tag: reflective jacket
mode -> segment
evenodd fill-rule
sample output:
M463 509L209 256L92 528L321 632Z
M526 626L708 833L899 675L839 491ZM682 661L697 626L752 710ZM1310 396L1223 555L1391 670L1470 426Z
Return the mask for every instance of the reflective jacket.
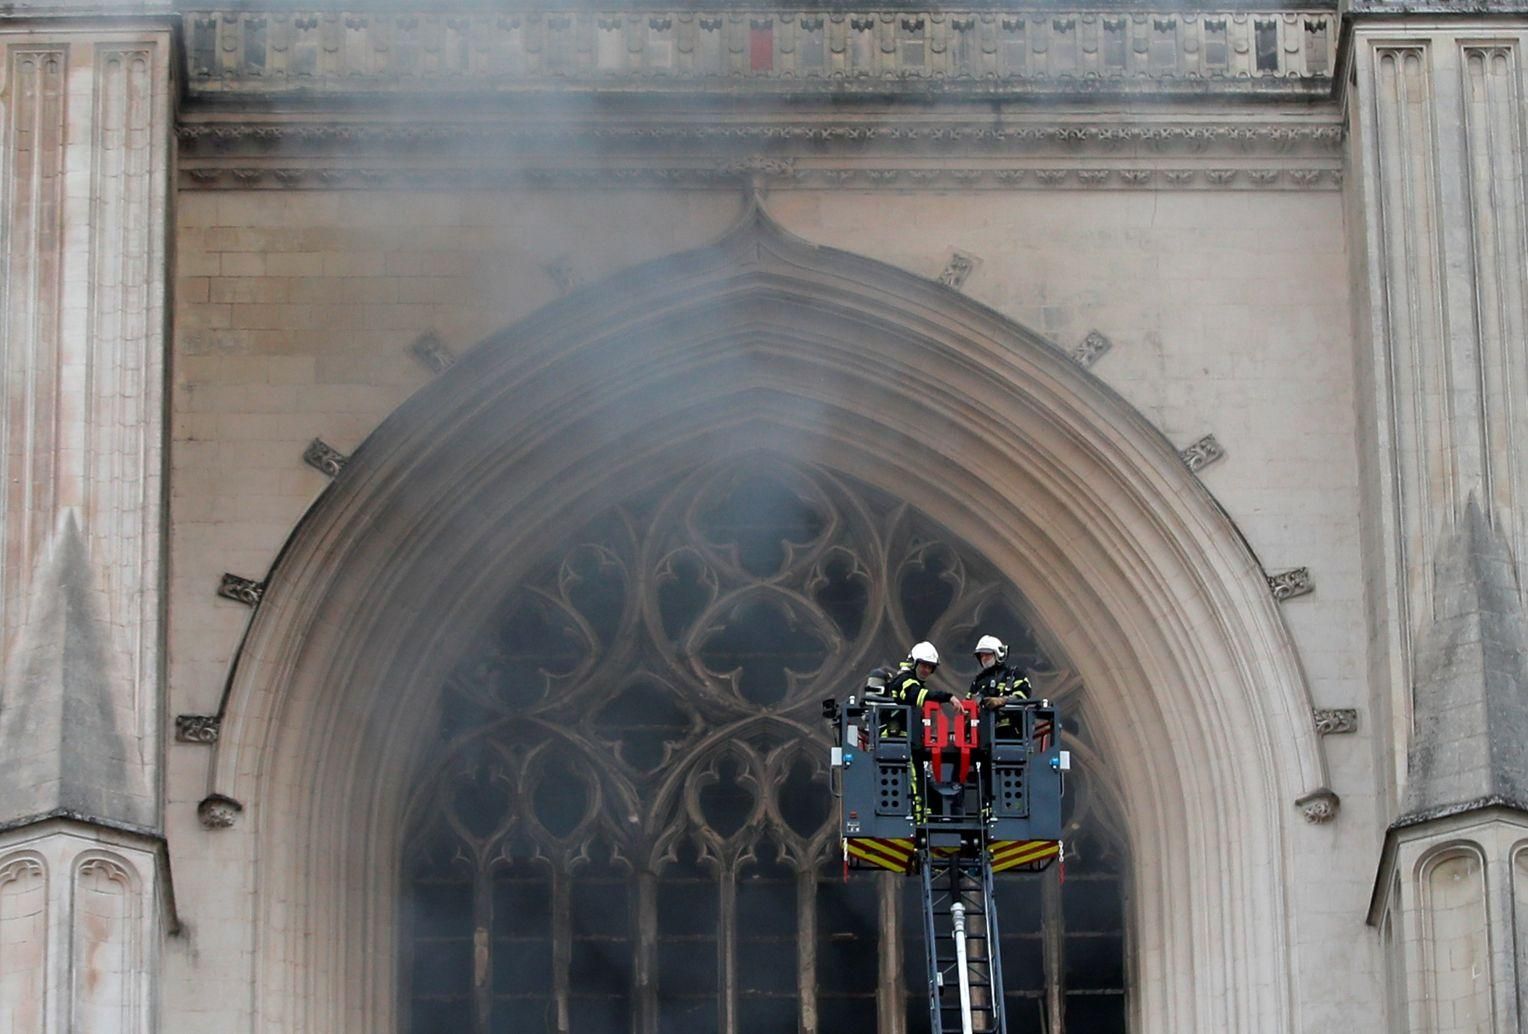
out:
M898 703L921 709L926 701L932 700L941 703L949 701L953 695L946 691L927 687L923 681L918 678L913 663L904 661L887 679L885 693Z
M969 697L979 700L989 697L1015 697L1026 700L1031 687L1026 674L1018 669L996 664L979 673L971 683Z
M895 703L920 709L926 701L933 700L941 703L952 699L953 695L946 691L927 687L917 676L913 664L905 662L895 669L886 666L871 671L870 678L884 680L884 689L877 690ZM884 729L886 735L900 737L905 735L905 712L900 710L887 717Z

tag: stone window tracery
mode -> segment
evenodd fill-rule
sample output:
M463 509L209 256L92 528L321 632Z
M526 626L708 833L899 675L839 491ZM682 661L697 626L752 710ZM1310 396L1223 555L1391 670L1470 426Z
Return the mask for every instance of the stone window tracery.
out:
M932 638L949 658L937 681L961 689L974 673L968 652L979 631L997 632L1063 707L1081 766L1067 796L1073 836L1065 883L1055 873L999 879L1009 1032L1125 1031L1125 842L1084 727L1087 699L1077 678L1057 669L1035 641L1017 590L963 543L902 502L825 469L761 455L689 472L594 514L508 594L444 684L432 740L419 754L403 852L401 985L406 1029L414 1034L549 1030L598 1032L917 1031L927 1026L916 881L864 874L844 882L826 778L827 732L817 713L819 699L855 688L869 667L896 659L916 638Z

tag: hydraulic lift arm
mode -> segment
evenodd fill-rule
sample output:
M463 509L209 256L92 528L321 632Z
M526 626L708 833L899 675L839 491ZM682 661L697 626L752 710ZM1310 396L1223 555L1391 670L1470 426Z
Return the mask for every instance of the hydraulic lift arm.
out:
M1061 794L1070 756L1059 745L1059 721L1047 701L1012 704L997 711L979 712L974 701L957 701L949 711L933 703L914 713L886 701L851 697L846 702L824 701L824 714L835 722L834 785L839 804L846 865L852 868L881 868L917 876L921 882L931 1034L1006 1034L994 873L1044 869L1061 858Z

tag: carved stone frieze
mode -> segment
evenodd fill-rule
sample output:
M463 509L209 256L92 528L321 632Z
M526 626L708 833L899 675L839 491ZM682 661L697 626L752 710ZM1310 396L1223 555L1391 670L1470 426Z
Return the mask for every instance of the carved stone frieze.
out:
M940 283L957 290L961 289L965 281L980 263L979 259L974 256L957 250L953 252L938 278Z
M1096 329L1089 332L1085 338L1072 350L1071 355L1074 360L1084 367L1090 367L1113 347L1112 341Z
M199 744L213 744L217 742L220 733L221 717L214 715L182 714L175 718L176 742Z
M795 170L795 162L794 158L768 157L756 154L742 159L722 161L715 168L721 175L736 176L791 176Z
M330 477L337 477L348 461L348 457L322 440L315 437L309 444L303 454L304 462Z
M1314 824L1323 824L1335 819L1340 809L1340 797L1329 788L1321 787L1303 796L1295 801L1295 806L1301 808L1306 820Z
M203 799L198 806L198 817L203 827L210 830L226 829L233 826L244 809L240 802L223 794L214 793Z
M1207 434L1179 452L1190 471L1196 473L1215 461L1222 459L1226 455L1223 448L1213 434Z
M1099 96L1154 94L1205 96L1326 95L1332 83L1338 21L1335 11L1055 10L934 9L902 12L785 9L521 10L443 12L424 10L204 10L185 13L184 81L195 96L344 95L408 92L530 94L554 85L560 91L875 96L898 95L953 99L1028 95Z
M850 143L944 152L953 147L1022 154L1251 156L1316 155L1340 157L1344 127L1332 122L1261 123L1039 122L998 125L957 114L895 119L872 115L856 122L820 119L676 122L636 118L588 123L577 119L504 121L490 124L442 121L313 122L227 121L186 122L177 129L182 155L213 157L327 154L385 154L428 153L468 138L484 154L521 150L526 143L621 145L784 146L795 144ZM754 154L722 162L722 171L732 174L755 172L780 175L790 172L790 159Z
M1267 582L1275 600L1282 601L1314 592L1314 585L1308 568L1301 567L1272 574L1267 576Z
M230 573L223 573L217 593L221 597L251 606L259 606L265 587L263 582L246 578Z
M409 345L409 352L432 373L441 373L454 364L455 356L440 338L435 333L425 333Z
M578 189L608 185L711 188L734 185L738 174L714 165L671 164L613 165L526 165L514 167L411 167L406 165L364 166L338 164L328 167L186 165L181 171L181 186L188 189L271 189L324 187L334 189L424 188L451 189L517 184ZM1084 167L1050 168L1003 167L994 165L909 167L900 166L796 164L793 172L779 174L780 187L852 186L903 189L1000 189L1061 187L1087 189L1339 189L1343 181L1343 170L1335 164L1318 168L1245 169L1228 178L1225 169L1101 168Z
M1323 709L1319 707L1312 712L1316 732L1321 735L1347 734L1356 732L1358 725L1358 713L1356 709L1346 708Z

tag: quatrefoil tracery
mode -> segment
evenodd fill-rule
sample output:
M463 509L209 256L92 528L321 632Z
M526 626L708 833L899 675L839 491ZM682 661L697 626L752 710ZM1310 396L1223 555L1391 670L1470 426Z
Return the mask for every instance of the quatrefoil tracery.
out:
M932 638L952 655L944 678L952 688L972 673L964 650L980 631L1002 631L1014 645L1014 661L1039 670L1053 700L1076 694L1077 680L1053 669L1028 629L1022 598L984 563L903 504L815 466L762 458L699 469L596 515L513 590L448 680L442 698L438 749L459 759L455 769L437 756L422 769L413 814L426 815L470 757L493 757L508 799L488 836L456 816L451 825L478 851L527 850L546 858L583 859L600 850L660 869L685 841L703 856L740 864L766 841L793 864L808 868L825 860L835 838L826 817L813 826L815 796L826 795L826 732L814 716L819 698L851 688L869 667L895 660L913 639Z

